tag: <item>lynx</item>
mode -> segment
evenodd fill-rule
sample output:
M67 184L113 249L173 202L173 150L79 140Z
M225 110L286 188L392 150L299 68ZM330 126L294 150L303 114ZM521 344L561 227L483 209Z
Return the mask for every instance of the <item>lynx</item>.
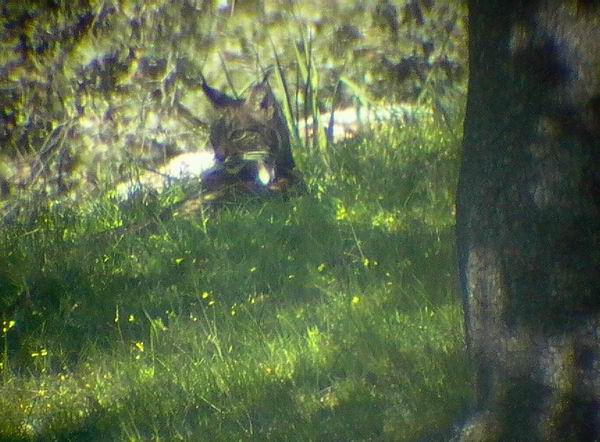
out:
M210 125L210 141L218 166L203 178L204 187L209 191L215 190L227 185L243 185L246 189L254 192L271 191L283 191L291 184L297 184L297 176L294 171L295 164L292 155L288 128L278 104L266 78L262 82L252 87L247 98L235 99L211 87L202 78L202 89L214 108L216 115Z

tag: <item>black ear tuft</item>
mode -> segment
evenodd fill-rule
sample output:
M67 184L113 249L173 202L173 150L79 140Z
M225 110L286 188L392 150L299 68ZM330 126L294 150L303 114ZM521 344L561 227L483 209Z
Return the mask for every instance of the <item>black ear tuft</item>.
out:
M271 118L273 115L277 105L273 94L266 77L262 82L252 87L251 91L246 101L246 106L248 106L251 111L259 113L267 118Z
M238 99L231 97L224 93L213 88L208 85L204 77L202 75L201 79L202 85L201 85L204 92L207 97L216 108L221 108L235 106L239 106L244 103L244 99Z

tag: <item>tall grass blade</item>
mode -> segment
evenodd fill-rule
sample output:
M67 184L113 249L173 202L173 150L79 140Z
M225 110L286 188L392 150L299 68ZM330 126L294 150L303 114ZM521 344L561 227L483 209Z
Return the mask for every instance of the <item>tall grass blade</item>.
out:
M284 69L274 44L272 40L271 41L272 49L276 64L276 77L279 84L284 93L283 110L284 116L291 134L292 134L292 142L294 145L298 144L300 140L299 131L297 120L294 116L290 92Z

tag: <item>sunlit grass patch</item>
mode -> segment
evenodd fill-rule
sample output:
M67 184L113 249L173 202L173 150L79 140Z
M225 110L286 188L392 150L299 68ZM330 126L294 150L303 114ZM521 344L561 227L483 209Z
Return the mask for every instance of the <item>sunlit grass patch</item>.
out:
M18 440L48 439L99 440L197 439L199 435L206 440L347 440L354 439L413 440L446 431L469 400L469 369L464 360L462 317L456 290L454 262L453 200L457 163L456 145L434 123L413 129L382 129L370 138L333 146L328 169L319 166L319 158L299 157L309 191L301 196L246 202L200 213L159 216L178 190L122 207L109 196L86 204L58 203L40 207L35 218L17 219L0 234L3 327L0 385L0 438ZM130 230L142 222L147 228Z

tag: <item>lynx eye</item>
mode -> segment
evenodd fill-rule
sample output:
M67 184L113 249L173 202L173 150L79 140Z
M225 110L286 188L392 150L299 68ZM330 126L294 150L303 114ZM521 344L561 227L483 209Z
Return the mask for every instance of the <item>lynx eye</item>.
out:
M230 139L233 141L239 141L243 140L246 136L246 132L242 130L235 130L230 133Z

